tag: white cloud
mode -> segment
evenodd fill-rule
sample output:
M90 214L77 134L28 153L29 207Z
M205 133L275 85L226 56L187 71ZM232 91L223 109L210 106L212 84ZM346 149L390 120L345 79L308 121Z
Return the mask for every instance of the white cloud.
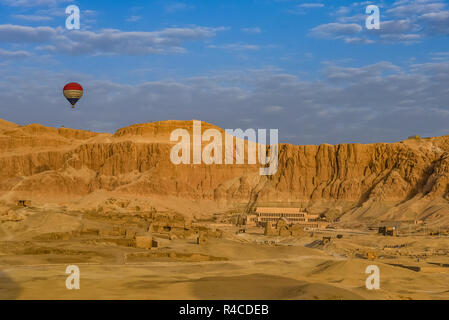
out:
M53 18L49 16L31 15L13 15L12 17L16 19L18 19L33 22L51 21Z
M326 69L326 75L328 79L333 80L353 80L358 78L360 82L365 79L370 79L377 78L381 76L385 73L391 72L395 73L400 72L401 69L397 66L389 62L380 62L378 63L358 68L356 67L344 67L332 65Z
M258 27L253 27L251 28L241 28L241 32L242 31L249 34L259 34L261 33L261 29Z
M31 56L31 53L30 53L26 51L9 51L1 49L0 50L0 58L3 59L14 59L27 58Z
M138 31L128 32L112 29L103 30L98 32L78 30L68 32L64 29L60 28L42 27L29 27L14 25L0 25L0 42L25 43L43 43L37 48L46 51L76 55L87 54L91 55L110 54L122 54L139 55L169 53L181 53L185 51L183 44L188 41L199 41L213 37L219 32L227 29L222 27L217 28L205 27L175 28L168 28L158 31L144 32Z
M360 8L369 4L367 3L358 3L350 7L341 7L332 15L336 17L337 23L344 24L354 23L360 25L362 29L359 35L350 37L342 36L340 31L336 23L331 23L319 26L311 30L310 35L323 38L336 38L341 39L348 43L372 43L377 41L381 41L387 43L408 43L420 41L427 37L438 35L449 35L449 10L447 10L447 4L439 0L404 0L395 2L388 6L384 4L380 5L381 11L380 30L366 30L364 26L367 15L361 13Z
M393 41L410 42L416 42L422 39L422 35L418 34L381 34L380 37L381 39L386 40Z
M54 7L62 3L72 2L74 0L3 0L0 2L7 6L18 7L32 7L45 6Z
M61 32L62 28L40 27L33 27L14 25L6 24L8 25L0 25L0 42L21 43L36 43L48 41L54 38L57 34Z
M57 7L49 7L51 8L40 9L35 12L36 15L46 16L55 17L66 17L67 15L65 12L65 8ZM89 14L92 11L90 10L82 10L84 9L80 8L81 12L80 13L84 15L86 12L87 11L88 11Z
M136 22L142 19L142 17L140 16L133 15L126 19L127 22Z
M335 13L332 14L339 15L343 15L341 16L347 15L351 12L351 8L343 6L339 7Z
M449 52L436 52L431 54L431 60L436 61L449 61Z
M421 27L416 23L408 19L403 19L399 20L394 20L382 21L381 24L381 29L380 33L383 34L404 34L410 32L416 32L420 31Z
M167 4L166 4L164 8L166 13L175 13L181 11L190 10L194 8L194 6L179 2L175 2Z
M441 12L436 12L423 14L420 18L420 21L426 23L429 31L435 34L438 34L449 35L449 11L439 11Z
M298 7L305 8L319 8L324 7L324 4L320 3L303 3L299 5L298 6Z
M281 106L280 106L274 105L276 106L269 106L264 108L264 112L269 113L278 113L284 110L285 109Z
M302 3L296 5L291 9L287 11L290 12L290 13L300 15L304 15L308 13L309 9L323 8L325 5L321 3Z
M407 1L396 3L396 6L386 10L386 13L401 17L409 17L415 15L420 15L430 13L438 12L443 9L446 5L442 2L438 1L430 1L410 0L412 1Z
M210 45L206 46L209 48L218 49L223 49L233 51L241 51L254 50L258 50L261 48L257 45L237 43L236 44L232 44L214 45Z
M375 42L374 40L366 39L367 38L355 37L347 37L343 40L347 43L367 44L371 44Z
M310 35L320 38L331 38L338 39L344 37L344 36L355 35L361 32L362 28L360 25L352 23L351 24L335 23L331 23L327 24L323 24L318 26L314 28L310 31Z

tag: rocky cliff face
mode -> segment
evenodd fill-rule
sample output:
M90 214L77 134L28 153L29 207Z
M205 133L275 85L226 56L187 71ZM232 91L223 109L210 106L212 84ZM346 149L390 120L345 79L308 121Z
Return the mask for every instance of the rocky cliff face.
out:
M192 121L168 121L134 125L119 130L114 134L97 133L63 128L56 129L35 124L21 126L2 120L0 124L0 199L5 202L14 202L19 199L29 199L38 203L53 203L58 205L101 206L109 198L145 199L155 204L183 213L195 212L193 206L210 213L242 204L248 207L261 203L290 202L320 213L336 211L343 221L370 221L374 219L395 219L412 220L422 218L449 224L449 137L407 140L391 144L354 144L307 146L296 146L285 144L279 145L279 169L274 176L259 176L260 165L222 165L190 164L174 165L170 160L170 151L175 142L169 142L170 132L181 127L192 133ZM216 127L202 122L202 131Z

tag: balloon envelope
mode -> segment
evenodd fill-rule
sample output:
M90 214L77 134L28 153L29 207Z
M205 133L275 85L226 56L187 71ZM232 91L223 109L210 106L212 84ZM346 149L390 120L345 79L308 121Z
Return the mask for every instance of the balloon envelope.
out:
M65 85L63 89L63 93L66 99L72 104L73 109L75 105L78 100L82 97L83 93L83 89L81 85L77 83L72 82Z

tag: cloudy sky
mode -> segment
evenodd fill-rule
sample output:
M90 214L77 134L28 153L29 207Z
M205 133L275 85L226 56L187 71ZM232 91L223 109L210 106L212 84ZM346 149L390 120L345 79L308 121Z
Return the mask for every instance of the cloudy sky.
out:
M279 128L279 141L297 144L394 142L411 135L434 136L449 135L449 2L440 0L365 1L361 2L326 0L270 0L124 1L0 0L0 118L22 124L35 123L111 132L130 124L170 119L199 119L226 128ZM62 95L63 84L74 81L84 86L84 96L73 111ZM65 7L76 4L81 10L81 30L67 30ZM380 6L380 30L366 30L366 7L371 4Z

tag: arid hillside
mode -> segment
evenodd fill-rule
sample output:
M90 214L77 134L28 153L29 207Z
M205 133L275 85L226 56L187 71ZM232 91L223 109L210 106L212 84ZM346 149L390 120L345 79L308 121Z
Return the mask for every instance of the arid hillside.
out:
M259 176L260 165L210 165L204 164L174 165L170 160L170 151L175 143L169 141L170 132L181 127L192 133L192 121L167 121L133 125L119 130L115 134L90 132L65 128L57 129L36 124L21 126L0 119L0 198L3 214L7 214L8 207L20 200L31 200L34 205L103 212L118 210L146 210L153 208L174 211L189 216L205 216L227 210L237 206L250 208L258 203L284 205L301 205L309 211L325 214L333 218L339 217L342 224L357 224L383 220L424 220L429 224L449 225L449 136L406 140L395 143L323 145L298 146L287 144L279 144L279 169L273 176ZM202 130L217 127L202 122Z

